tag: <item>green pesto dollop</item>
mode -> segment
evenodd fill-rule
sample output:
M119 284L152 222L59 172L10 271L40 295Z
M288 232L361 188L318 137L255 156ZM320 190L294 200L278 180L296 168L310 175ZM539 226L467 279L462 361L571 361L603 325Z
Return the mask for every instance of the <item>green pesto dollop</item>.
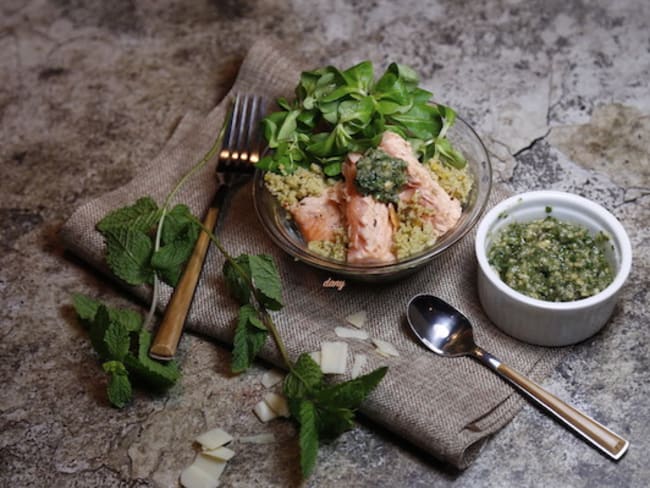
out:
M592 237L587 229L581 226L560 221L553 217L549 216L543 219L523 223L513 222L499 232L488 251L488 262L496 269L502 280L512 288L528 296L546 301L561 302L578 300L592 296L606 288L613 281L614 273L604 254L603 247L608 238L602 232Z
M359 192L365 195L370 195L379 201L386 203L397 203L399 193L402 187L407 182L407 176L406 171L407 163L400 159L392 157L380 149L370 149L356 162L356 185Z

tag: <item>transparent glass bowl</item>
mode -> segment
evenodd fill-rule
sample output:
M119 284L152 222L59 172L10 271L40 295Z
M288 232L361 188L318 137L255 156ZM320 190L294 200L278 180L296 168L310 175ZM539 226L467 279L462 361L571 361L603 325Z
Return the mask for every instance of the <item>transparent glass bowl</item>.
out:
M253 183L253 199L256 212L263 227L274 242L283 250L298 260L343 278L368 282L378 282L396 280L414 272L457 243L478 221L486 205L491 187L492 177L490 161L485 147L478 135L465 121L458 117L447 134L450 141L465 156L474 179L474 185L459 221L455 227L439 238L433 246L396 262L380 265L354 265L324 257L309 250L293 220L266 188L264 184L263 171L256 171Z

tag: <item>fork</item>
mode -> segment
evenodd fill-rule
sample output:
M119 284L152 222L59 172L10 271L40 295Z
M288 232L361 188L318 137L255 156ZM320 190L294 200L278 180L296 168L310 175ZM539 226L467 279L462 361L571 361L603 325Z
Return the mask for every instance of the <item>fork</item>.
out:
M214 230L229 193L235 187L254 171L254 165L259 159L264 147L259 124L265 112L266 102L260 95L236 94L231 114L218 158L217 171L219 186L203 220L204 228ZM150 357L162 360L170 360L174 357L186 318L192 303L193 298L201 273L210 242L210 237L206 231L202 230L180 279L171 297L149 352Z

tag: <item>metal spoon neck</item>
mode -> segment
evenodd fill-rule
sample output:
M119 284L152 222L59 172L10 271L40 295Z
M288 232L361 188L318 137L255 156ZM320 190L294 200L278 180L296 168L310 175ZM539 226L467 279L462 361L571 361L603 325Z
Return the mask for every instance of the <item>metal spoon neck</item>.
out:
M479 346L475 345L471 352L472 356L487 366L496 371L501 365L501 361L491 354Z

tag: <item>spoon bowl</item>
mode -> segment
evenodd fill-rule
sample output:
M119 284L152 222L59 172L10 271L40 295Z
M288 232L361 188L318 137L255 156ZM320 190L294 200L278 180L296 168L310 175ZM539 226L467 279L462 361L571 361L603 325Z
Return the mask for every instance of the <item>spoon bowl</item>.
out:
M554 416L612 458L616 460L620 459L628 449L629 442L588 416L551 394L535 383L508 366L480 347L474 341L471 323L464 315L451 305L439 298L431 295L419 295L411 299L407 307L407 320L414 333L422 343L436 354L447 357L470 356L494 371Z
M470 322L464 315L440 298L428 295L418 295L412 299L408 306L408 320L414 333L432 350L439 355L451 357L470 355L476 347Z

